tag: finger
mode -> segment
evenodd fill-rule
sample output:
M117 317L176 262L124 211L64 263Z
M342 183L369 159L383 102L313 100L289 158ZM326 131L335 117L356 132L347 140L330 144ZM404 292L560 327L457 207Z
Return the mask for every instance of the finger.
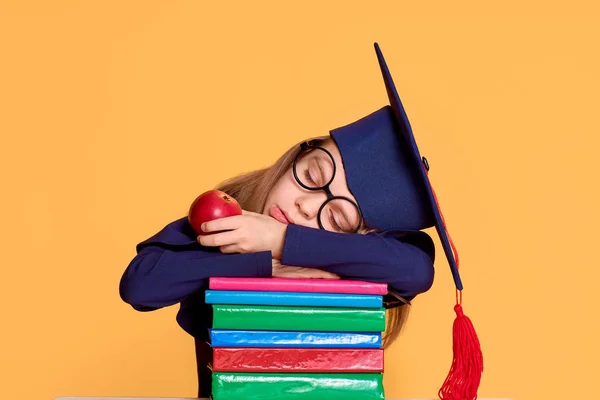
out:
M277 273L273 275L273 277L291 279L309 279L312 277L308 277L305 275L300 273L294 272L283 272L281 273Z
M278 271L272 276L276 277L295 279L341 279L338 275L326 271L315 269L304 268L300 269L284 270Z
M239 234L234 230L232 231L228 231L215 234L207 235L199 235L197 239L199 243L204 246L211 247L217 247L224 246L232 244L237 243Z
M228 254L239 253L241 252L239 248L236 244L231 245L221 246L220 249L221 253Z
M286 275L293 275L298 277L324 279L340 279L340 277L334 273L323 270L316 268L297 267L285 265L285 271Z
M339 279L341 278L337 275L333 273L321 270L315 270L313 276L318 278L327 279Z
M241 224L241 220L239 214L234 216L226 217L213 220L203 223L201 227L202 231L207 232L212 232L226 230L230 230L239 228Z

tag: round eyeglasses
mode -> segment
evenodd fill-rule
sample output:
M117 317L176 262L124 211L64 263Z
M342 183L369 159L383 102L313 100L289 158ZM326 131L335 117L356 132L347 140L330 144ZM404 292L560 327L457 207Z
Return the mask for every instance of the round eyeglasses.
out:
M299 185L308 190L313 191L324 190L328 198L321 206L318 213L319 228L330 231L344 233L355 233L362 227L362 214L357 204L352 200L343 196L334 196L329 188L335 177L336 165L333 157L329 151L321 147L314 145L307 141L300 145L301 149L293 162L293 174Z

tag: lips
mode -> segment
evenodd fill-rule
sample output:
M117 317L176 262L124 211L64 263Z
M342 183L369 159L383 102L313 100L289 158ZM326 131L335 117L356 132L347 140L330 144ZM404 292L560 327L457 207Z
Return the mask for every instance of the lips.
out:
M271 216L280 222L286 224L286 225L291 223L291 222L287 217L285 213L278 207L276 206L272 206L269 211L270 216Z
M284 215L287 220L290 224L294 224L295 223L293 219L283 210L280 209L281 211Z

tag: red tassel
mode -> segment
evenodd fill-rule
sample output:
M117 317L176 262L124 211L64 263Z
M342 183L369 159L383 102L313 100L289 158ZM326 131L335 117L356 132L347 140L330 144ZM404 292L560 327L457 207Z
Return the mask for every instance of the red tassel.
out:
M479 340L471 321L463 312L462 305L458 301L454 308L457 315L453 325L453 359L450 371L444 383L438 393L441 400L472 400L477 399L477 391L480 384L483 367L483 358Z
M476 400L483 370L483 358L479 340L471 321L463 312L462 305L462 291L456 289L456 304L454 308L456 316L453 326L453 361L449 372L437 395L442 400ZM450 235L435 192L431 186L435 202L441 216L443 227L447 234L454 256L457 269L459 269L459 255ZM423 159L424 168L427 176L429 172L429 164Z

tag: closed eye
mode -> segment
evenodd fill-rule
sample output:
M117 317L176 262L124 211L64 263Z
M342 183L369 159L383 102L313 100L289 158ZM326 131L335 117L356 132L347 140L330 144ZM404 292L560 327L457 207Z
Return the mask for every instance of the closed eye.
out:
M308 182L314 185L316 185L316 184L310 175L309 170L305 170L304 175Z
M330 213L329 219L332 225L337 229L341 231L344 229L340 227L335 220L332 213L331 215Z

